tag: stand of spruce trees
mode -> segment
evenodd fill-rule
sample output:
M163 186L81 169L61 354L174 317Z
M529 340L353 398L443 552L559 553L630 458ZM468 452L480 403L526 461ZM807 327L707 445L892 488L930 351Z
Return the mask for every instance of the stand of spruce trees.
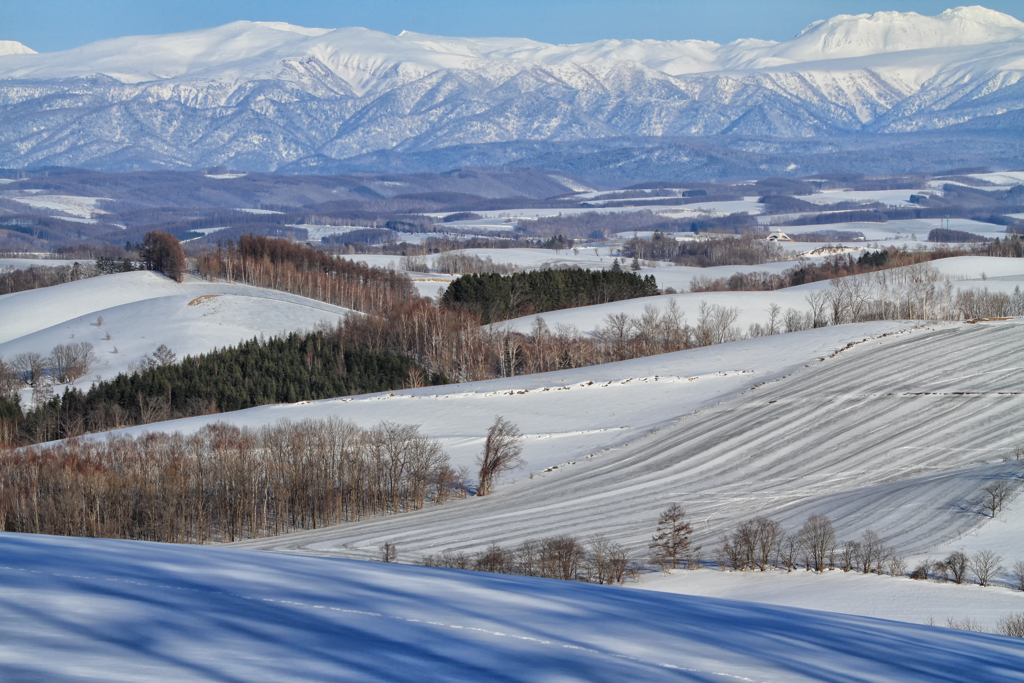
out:
M484 274L464 275L450 284L442 298L442 305L451 308L461 308L479 317L483 325L521 316L574 307L586 306L660 294L653 275L641 276L621 270L593 270L567 269L562 270L546 270L518 273L512 275Z
M20 442L39 442L76 436L86 433L181 417L238 410L256 406L393 390L415 383L445 384L445 377L425 375L409 357L347 345L337 334L319 331L307 334L292 333L285 338L250 341L207 354L186 358L177 364L159 365L130 375L120 374L114 379L98 383L86 392L71 388L25 414L19 424Z

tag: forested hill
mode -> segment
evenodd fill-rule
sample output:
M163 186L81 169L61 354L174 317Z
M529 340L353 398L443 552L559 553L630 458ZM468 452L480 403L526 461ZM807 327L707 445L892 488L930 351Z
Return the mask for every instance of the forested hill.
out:
M543 270L510 275L486 274L464 275L451 283L442 298L442 305L451 308L462 308L478 316L484 325L525 315L581 306L586 306L639 297L657 295L659 291L654 277L650 275L642 277L630 272L615 270L589 270L567 269L563 270Z
M178 364L160 365L99 383L85 393L73 389L24 415L18 427L22 440L35 442L75 436L84 433L180 417L238 410L261 405L385 391L426 383L445 383L443 376L427 377L411 359L385 351L376 351L345 345L339 335L321 331L261 341L257 339L197 357L187 357Z

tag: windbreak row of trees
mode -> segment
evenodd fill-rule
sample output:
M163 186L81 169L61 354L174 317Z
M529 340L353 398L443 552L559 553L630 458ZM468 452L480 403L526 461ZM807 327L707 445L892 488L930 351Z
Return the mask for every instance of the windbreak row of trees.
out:
M631 562L625 549L619 544L599 535L584 541L569 534L542 539L529 539L513 547L504 547L494 542L485 550L471 554L456 550L446 550L440 553L422 557L419 563L424 566L458 569L604 584L623 583L627 575L638 577L640 568L635 562Z
M441 300L443 307L465 310L478 317L483 325L521 316L568 308L593 305L660 294L653 275L642 276L620 270L549 269L506 275L492 273L464 275L450 284Z
M101 274L98 270L87 265L75 263L70 266L65 265L53 266L40 265L21 269L13 269L0 272L0 295L52 286L76 281Z
M402 274L335 257L308 247L262 236L243 235L236 244L230 241L199 258L199 271L202 276L220 278L292 293L363 312L379 312L419 296L410 280Z
M678 265L701 267L708 267L724 265L754 265L783 260L787 258L786 252L778 243L764 239L762 235L748 234L738 237L711 237L700 240L677 240L656 230L650 240L636 237L627 241L620 250L623 255L630 258L634 257L645 260L670 261Z
M341 333L323 330L305 334L293 333L284 338L255 339L224 349L175 362L174 353L162 346L138 373L118 375L115 379L99 382L86 392L71 388L29 411L18 424L21 442L40 442L157 421L236 410L273 403L292 402L392 390L429 381L443 384L444 378L427 376L406 356L347 345Z
M423 508L466 493L438 442L420 434L417 427L384 422L368 430L334 419L282 424L255 429L213 424L190 436L151 434L136 438L111 436L104 440L71 440L52 447L0 452L0 531L188 543L226 542L268 536Z

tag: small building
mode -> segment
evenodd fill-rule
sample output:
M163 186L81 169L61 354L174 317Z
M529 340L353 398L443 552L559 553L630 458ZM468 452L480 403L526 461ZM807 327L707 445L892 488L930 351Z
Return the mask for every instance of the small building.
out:
M786 234L778 228L773 228L766 238L767 240L771 241L792 242L793 240Z

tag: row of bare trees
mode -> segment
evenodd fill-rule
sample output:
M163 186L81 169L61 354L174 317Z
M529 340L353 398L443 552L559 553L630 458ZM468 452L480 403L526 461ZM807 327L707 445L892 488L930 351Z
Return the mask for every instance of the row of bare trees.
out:
M909 577L916 580L932 579L940 582L965 583L972 579L980 586L987 587L1006 569L1002 564L1002 557L992 551L984 550L969 556L961 550L952 552L945 560L926 560L922 562L910 572ZM1024 561L1018 561L1012 569L1011 576L1015 589L1024 591Z
M801 566L816 572L839 569L845 572L855 572L897 575L905 574L906 561L874 531L866 530L858 541L838 542L832 523L826 515L812 515L797 532L787 534L779 521L764 517L756 517L741 523L737 529L722 538L718 551L718 562L721 567L739 571L748 570L765 571L771 567L792 571Z
M363 312L382 312L419 298L409 278L399 273L335 257L308 247L261 236L245 235L235 244L229 240L227 244L200 257L198 265L201 276L220 278L291 293Z
M424 566L439 567L605 584L623 583L627 575L636 577L641 569L635 563L631 563L624 548L602 536L595 536L584 542L572 535L562 535L539 540L526 540L512 548L504 548L493 542L484 550L471 554L456 550L446 550L439 554L423 556L419 563Z
M70 440L51 447L9 450L0 454L0 530L61 535L198 543L237 540L278 534L422 508L429 503L441 503L466 491L438 442L421 435L417 427L385 422L368 430L334 419L287 423L255 429L213 424L190 436L163 434Z
M88 264L75 263L71 266L65 265L48 266L45 261L40 261L40 265L21 269L0 269L0 295L63 284L98 275L100 271L95 267Z

